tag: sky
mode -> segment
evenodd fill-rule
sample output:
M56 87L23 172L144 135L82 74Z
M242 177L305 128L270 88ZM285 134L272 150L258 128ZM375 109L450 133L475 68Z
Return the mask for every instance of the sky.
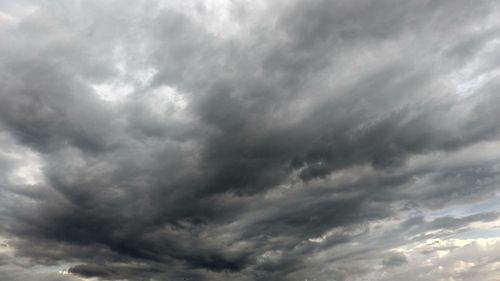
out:
M499 281L500 273L500 2L493 0L202 0L162 1L72 0L62 1L0 0L0 281L428 281Z

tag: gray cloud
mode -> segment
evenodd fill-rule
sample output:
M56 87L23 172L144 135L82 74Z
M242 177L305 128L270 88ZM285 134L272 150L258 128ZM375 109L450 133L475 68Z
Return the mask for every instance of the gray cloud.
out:
M8 246L0 249L0 272L12 280L27 280L43 271L38 280L80 280L93 277L100 280L394 280L409 273L420 281L456 276L468 281L495 270L494 252L483 253L490 259L474 265L462 252L470 251L473 256L484 251L462 236L490 232L498 222L498 208L481 209L485 201L497 196L499 173L499 103L496 64L498 56L498 5L493 1L363 1L337 1L247 2L213 1L177 3L137 1L126 5L120 2L51 3L28 1L15 4L0 1L0 37L9 39L0 41L0 239ZM440 273L426 270L423 255L443 264ZM437 241L445 246L436 248L429 245ZM463 210L458 215L449 209Z
M383 263L384 263L385 266L399 266L404 264L408 262L406 257L404 255L398 254L393 254L386 258Z

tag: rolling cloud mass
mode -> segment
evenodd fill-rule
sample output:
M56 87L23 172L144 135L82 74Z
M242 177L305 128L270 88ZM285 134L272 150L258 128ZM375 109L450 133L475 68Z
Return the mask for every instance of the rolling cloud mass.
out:
M286 0L86 1L0 0L0 281L307 281L498 281L500 277L500 2L492 0Z

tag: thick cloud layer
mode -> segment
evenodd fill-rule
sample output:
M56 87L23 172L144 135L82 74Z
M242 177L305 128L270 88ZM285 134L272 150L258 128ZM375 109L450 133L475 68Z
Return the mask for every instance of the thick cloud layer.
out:
M498 187L500 176L500 71L500 5L495 1L440 0L270 1L46 1L0 1L0 275L2 280L175 280L311 280L324 281L399 280L412 276L413 280L496 280L500 267L500 209Z

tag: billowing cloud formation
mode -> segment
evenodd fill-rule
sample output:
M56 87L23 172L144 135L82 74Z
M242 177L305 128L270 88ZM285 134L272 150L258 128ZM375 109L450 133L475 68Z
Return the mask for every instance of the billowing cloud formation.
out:
M500 173L500 89L498 68L500 61L500 7L496 1L468 1L464 0L248 1L207 0L203 1L0 1L0 275L7 280L277 280L346 280L400 280L409 276L415 280L496 280L500 269L500 206L497 202Z

